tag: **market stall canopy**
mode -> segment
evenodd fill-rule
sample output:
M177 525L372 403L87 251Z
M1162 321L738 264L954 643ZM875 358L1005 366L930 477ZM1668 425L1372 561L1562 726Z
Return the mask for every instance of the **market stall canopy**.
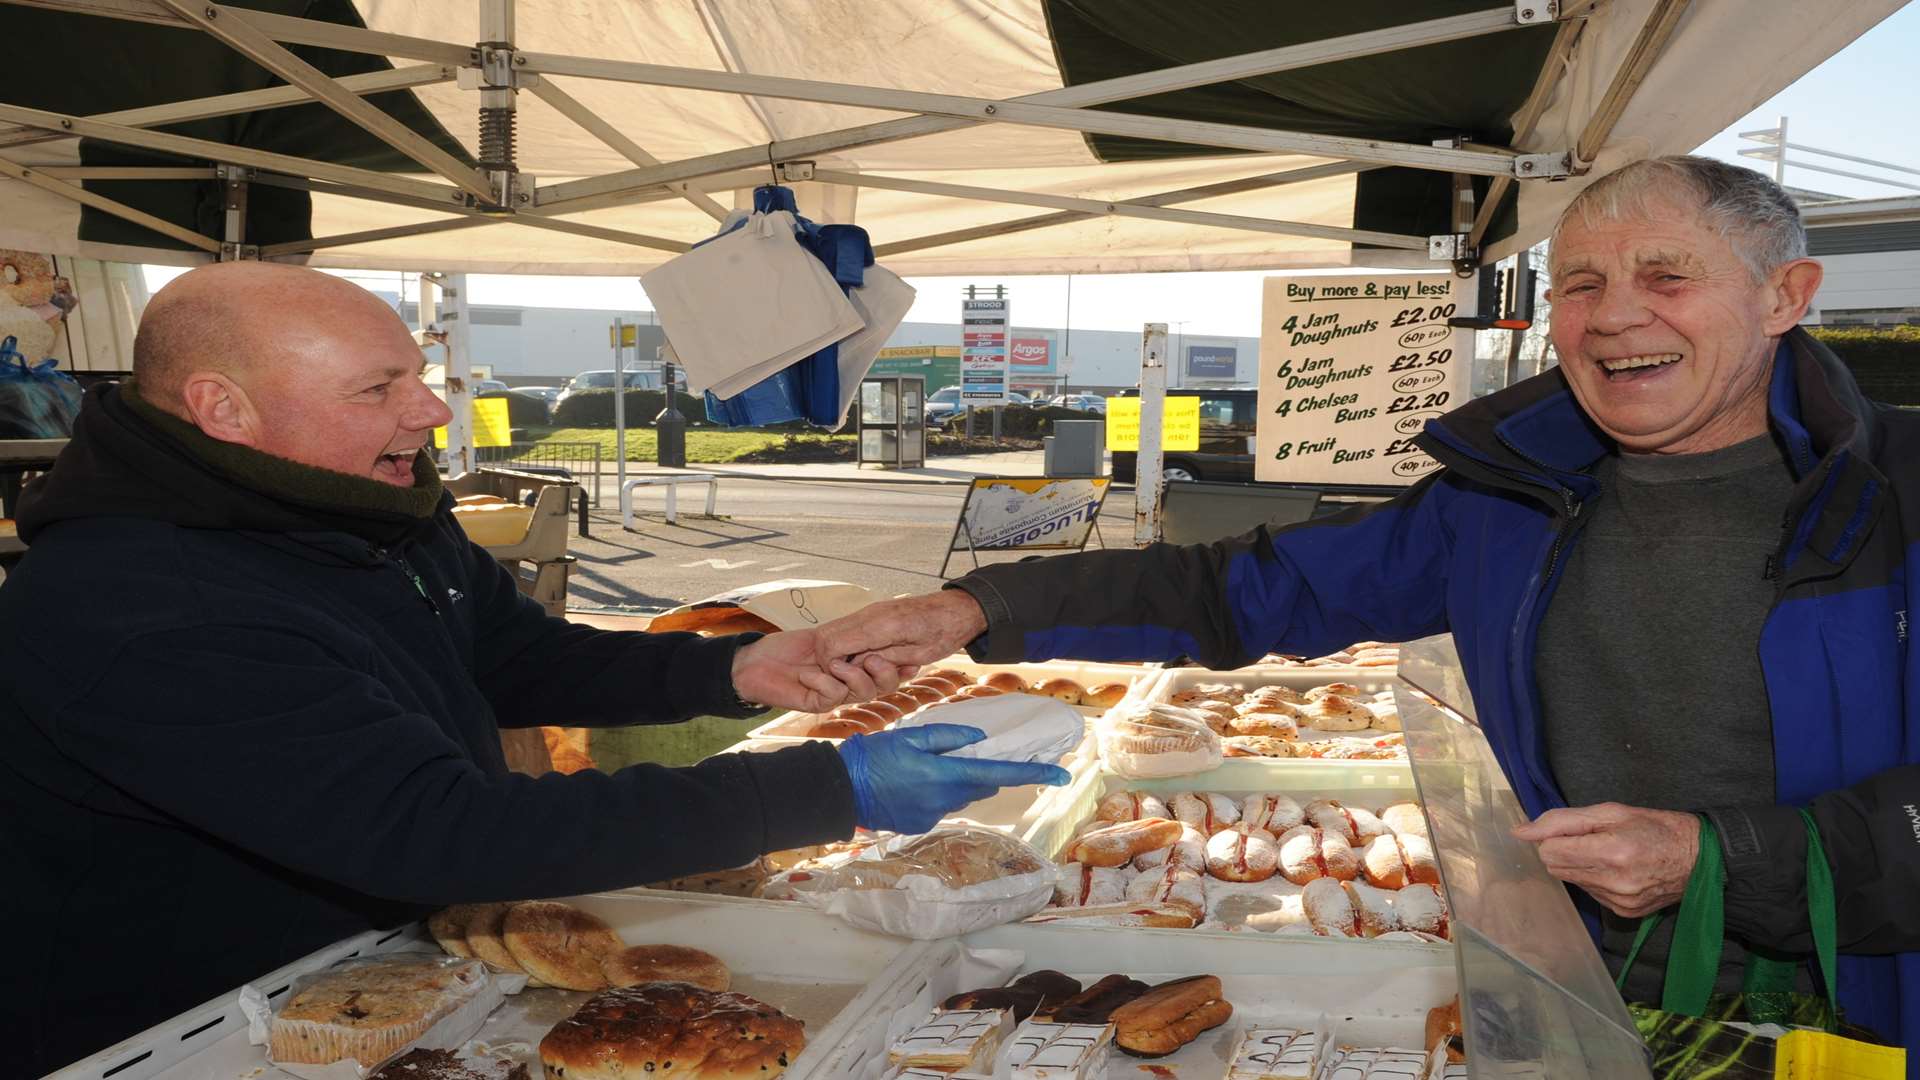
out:
M864 225L888 266L904 274L1116 272L1429 264L1429 236L1468 232L1467 258L1494 256L1539 239L1584 179L1633 158L1694 148L1899 8L1902 1L1700 3L1674 0L1277 4L1264 0L598 0L251 0L232 6L182 0L0 0L0 39L10 43L10 80L0 95L0 246L118 260L183 263L254 254L327 266L516 273L638 274L713 232L715 219L774 174L797 186L809 217Z

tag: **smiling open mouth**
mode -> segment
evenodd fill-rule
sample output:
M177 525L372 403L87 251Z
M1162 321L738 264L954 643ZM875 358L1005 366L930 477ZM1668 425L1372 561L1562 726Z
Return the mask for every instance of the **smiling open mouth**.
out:
M381 455L376 462L376 471L390 479L398 480L402 479L411 480L413 473L413 463L418 453L417 449Z
M1661 353L1606 359L1601 359L1600 364L1610 380L1636 378L1651 374L1656 370L1678 362L1682 358L1680 353Z

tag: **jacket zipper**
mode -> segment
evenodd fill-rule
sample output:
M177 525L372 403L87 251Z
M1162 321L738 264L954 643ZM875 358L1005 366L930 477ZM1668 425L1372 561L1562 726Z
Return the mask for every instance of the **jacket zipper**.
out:
M437 616L443 615L441 610L426 589L422 579L403 555L378 547L371 547L370 552L374 557L383 559L395 565L410 581L424 604Z
M1556 534L1542 578L1542 584L1551 579L1557 566L1558 560L1584 506L1584 501L1576 497L1572 491L1564 485L1556 484L1555 489L1560 497L1564 513ZM1495 436L1507 450L1545 475L1551 476L1551 468L1518 448L1505 436L1496 431ZM1599 497L1601 484L1596 476L1594 497Z

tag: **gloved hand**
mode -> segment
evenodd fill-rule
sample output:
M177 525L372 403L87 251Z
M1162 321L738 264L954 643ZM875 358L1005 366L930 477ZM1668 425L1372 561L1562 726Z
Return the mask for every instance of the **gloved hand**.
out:
M1071 780L1068 771L1049 764L946 757L945 752L983 740L986 734L977 728L950 724L931 724L912 728L851 736L838 746L854 790L857 824L871 830L919 835L933 828L943 816L995 793L1000 787L1036 784L1063 785Z

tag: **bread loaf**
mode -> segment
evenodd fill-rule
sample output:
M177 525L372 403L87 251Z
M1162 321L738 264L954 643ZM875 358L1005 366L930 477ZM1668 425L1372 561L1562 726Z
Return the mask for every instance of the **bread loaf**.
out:
M784 1071L807 1044L802 1024L768 1005L739 993L714 993L686 983L649 983L604 991L587 1000L573 1015L557 1024L540 1043L539 1052L548 1075L569 1080L628 1080L643 1076L671 1076L678 1080L771 1080Z
M1125 864L1142 852L1169 846L1179 839L1181 830L1179 822L1163 819L1143 819L1135 821L1114 823L1090 830L1071 844L1066 854L1067 860L1100 867L1117 867Z
M1129 1054L1145 1057L1160 1057L1174 1052L1206 1031L1223 1023L1232 1016L1232 1005L1223 999L1219 978L1212 976L1195 976L1160 984L1114 1011L1111 1018L1115 1029L1115 1045Z

